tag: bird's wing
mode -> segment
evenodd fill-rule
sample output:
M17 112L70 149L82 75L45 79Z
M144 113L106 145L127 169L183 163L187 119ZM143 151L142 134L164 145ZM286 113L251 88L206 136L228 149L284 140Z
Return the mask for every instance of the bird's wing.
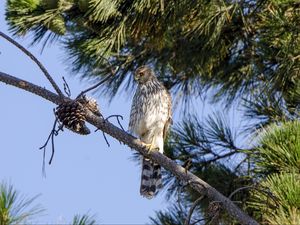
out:
M133 134L134 133L134 129L136 121L137 112L136 105L136 96L134 96L132 103L130 115L129 124L128 129L129 133Z
M167 95L168 117L165 123L163 131L163 137L164 141L166 137L167 136L170 125L173 123L172 116L172 100L170 95L168 91L166 89Z

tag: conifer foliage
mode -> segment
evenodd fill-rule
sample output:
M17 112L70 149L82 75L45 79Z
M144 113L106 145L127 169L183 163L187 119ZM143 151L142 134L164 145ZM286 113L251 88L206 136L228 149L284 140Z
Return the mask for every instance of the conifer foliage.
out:
M216 87L215 98L224 100L224 93L229 101L236 97L266 89L271 92L275 92L287 99L286 104L294 106L293 90L299 87L299 35L299 2L295 0L268 0L227 1L223 0L203 1L177 0L173 1L157 0L39 0L8 0L6 16L12 32L16 35L24 35L30 31L33 35L33 43L40 41L47 42L59 39L63 42L71 57L70 62L74 71L84 71L85 76L100 77L109 73L107 62L103 58L109 58L111 64L117 68L116 74L112 79L107 81L108 86L104 91L114 96L124 81L128 91L132 81L124 78L127 73L133 71L137 66L146 63L153 64L168 88L172 88L176 93L192 94L199 95L208 88Z

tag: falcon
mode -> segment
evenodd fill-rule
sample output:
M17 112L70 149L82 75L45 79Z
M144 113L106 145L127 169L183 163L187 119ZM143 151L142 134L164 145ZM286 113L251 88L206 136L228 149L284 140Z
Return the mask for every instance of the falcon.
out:
M172 106L171 97L168 91L157 78L151 68L147 66L141 66L136 71L134 75L134 79L138 84L137 89L133 98L131 109L129 127L129 132L135 135L148 146L149 152L155 150L163 153L164 142L170 125L172 121L172 112L171 110ZM162 183L161 166L145 157L142 157L142 167L140 191L141 195L149 199L153 198L157 193L160 188L162 188Z

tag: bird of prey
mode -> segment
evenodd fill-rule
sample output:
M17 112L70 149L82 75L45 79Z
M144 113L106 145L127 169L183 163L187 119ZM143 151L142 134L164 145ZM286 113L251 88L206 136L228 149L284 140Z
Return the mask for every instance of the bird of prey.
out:
M157 150L161 153L163 153L164 141L166 137L169 127L172 122L172 112L171 110L172 106L171 97L168 91L157 78L149 66L141 66L135 71L134 78L138 85L133 99L130 116L129 129L130 132L138 137L141 141L145 143L150 151ZM141 179L140 194L146 198L150 199L157 194L157 191L162 187L161 166L145 157L142 157L142 168Z

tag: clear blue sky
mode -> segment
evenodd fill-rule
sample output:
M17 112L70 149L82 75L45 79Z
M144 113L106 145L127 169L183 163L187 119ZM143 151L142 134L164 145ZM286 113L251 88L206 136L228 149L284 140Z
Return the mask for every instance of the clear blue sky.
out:
M140 197L139 193L140 175L140 168L129 159L132 153L128 147L109 137L108 138L112 147L108 148L100 132L85 136L81 136L66 130L56 138L56 151L52 165L46 165L46 178L42 176L42 152L39 148L45 141L53 125L54 118L53 111L55 105L39 97L19 89L0 83L0 100L1 104L0 117L1 126L0 135L0 181L8 181L23 194L30 197L40 194L36 202L41 204L46 210L43 216L38 218L34 223L66 223L71 221L74 215L87 213L96 215L97 220L101 223L110 224L142 224L149 223L149 216L154 216L156 210L165 209L168 204L162 194L151 200ZM0 70L7 73L53 90L36 65L17 49L4 40L0 38ZM55 44L41 52L41 45L29 48L31 52L39 58L56 80L62 86L62 76L66 77L74 97L89 85L70 73L67 69L70 65L64 63L67 56L61 46ZM123 95L117 96L109 105L107 99L98 97L98 102L104 115L119 114L124 116L123 126L127 127L131 101L131 96ZM195 110L202 117L212 112L211 106L198 99ZM8 34L6 22L4 18L6 0L2 0L0 4L0 30ZM240 115L234 110L230 110L229 115L236 122L231 125L239 128ZM17 40L25 46L29 47L30 37ZM47 160L49 159L51 150L49 145L47 155ZM177 109L176 121L180 114Z

